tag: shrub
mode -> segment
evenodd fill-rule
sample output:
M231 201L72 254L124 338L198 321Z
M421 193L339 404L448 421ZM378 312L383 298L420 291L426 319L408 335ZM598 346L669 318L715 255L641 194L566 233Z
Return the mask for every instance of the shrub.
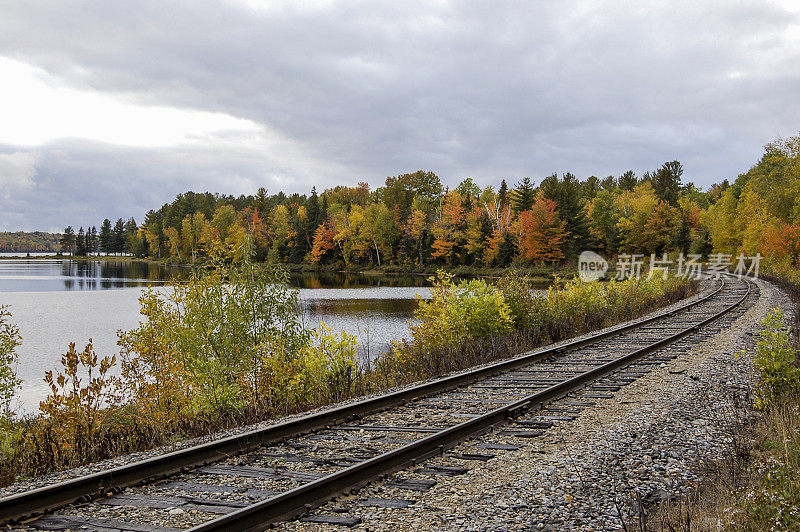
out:
M454 284L452 275L441 271L432 277L431 298L427 300L418 297L418 306L414 314L419 323L410 325L412 339L393 343L392 352L383 356L397 358L396 362L381 360L377 365L379 374L385 376L390 368L404 367L403 371L420 376L438 375L452 365L441 355L451 348L473 339L490 337L511 330L514 322L511 313L502 293L481 280L467 280Z
M432 280L431 300L418 299L418 307L415 311L415 318L421 320L419 324L411 326L412 337L416 344L426 347L435 347L455 343L468 338L484 337L512 329L513 321L509 307L506 303L502 292L494 289L483 280L466 280L455 284L452 280L453 276L440 271Z
M542 310L544 299L534 295L532 283L524 277L517 271L509 271L498 280L496 288L502 292L505 301L509 308L515 329L528 329L541 324Z
M143 410L153 413L167 423L181 422L181 417L212 420L222 417L237 417L244 410L257 411L278 398L273 387L287 385L290 372L309 341L310 332L303 324L299 309L299 292L287 287L285 273L275 267L262 268L246 264L238 268L218 267L212 270L196 272L188 282L165 291L147 290L140 299L141 313L148 319L134 330L120 334L123 359L123 386L127 400L139 403Z
M10 323L11 314L8 310L8 306L0 305L0 417L3 421L7 421L12 417L11 402L15 393L21 382L16 376L15 368L18 358L16 351L21 342L21 338L18 327Z
M756 384L756 406L762 408L781 401L790 394L795 393L800 389L800 368L798 368L798 352L789 344L789 333L783 322L783 315L780 309L775 308L768 313L767 317L763 320L753 359L754 366L759 375Z
M517 354L526 350L639 315L661 304L665 304L689 295L695 285L683 279L654 277L640 280L632 279L620 282L586 283L576 279L563 284L559 280L542 296L533 295L529 283L511 274L500 279L494 288L481 281L464 281L455 285L450 275L440 272L433 279L432 300L420 302L415 316L421 322L411 325L412 338L395 343L391 351L375 360L372 380L383 387L433 376Z
M37 463L37 468L50 468L76 464L100 456L98 434L105 428L106 419L116 405L115 389L116 379L108 374L116 361L115 357L98 358L90 339L83 351L76 351L74 342L70 344L67 352L61 358L62 371L55 373L51 370L45 373L45 380L50 388L50 393L40 404L41 415L24 438L23 446L30 452L26 460Z
M13 414L11 403L15 393L21 382L16 376L15 368L18 358L16 351L21 342L21 338L18 328L10 322L11 314L6 306L0 306L0 456L7 459L11 455L18 442L18 435L12 422Z
M290 383L290 388L296 394L292 401L301 406L328 404L346 399L355 395L359 369L357 361L357 344L356 337L343 332L339 335L331 332L331 328L322 322L313 334L313 340L306 348L299 359L298 368Z

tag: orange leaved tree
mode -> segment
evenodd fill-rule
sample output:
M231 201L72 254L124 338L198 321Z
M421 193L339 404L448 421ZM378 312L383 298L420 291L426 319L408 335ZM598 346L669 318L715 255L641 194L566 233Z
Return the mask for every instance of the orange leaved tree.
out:
M546 199L537 199L529 210L521 212L518 220L519 246L522 256L529 261L541 263L554 262L564 258L562 246L568 233L565 222L560 219L558 215L556 202Z

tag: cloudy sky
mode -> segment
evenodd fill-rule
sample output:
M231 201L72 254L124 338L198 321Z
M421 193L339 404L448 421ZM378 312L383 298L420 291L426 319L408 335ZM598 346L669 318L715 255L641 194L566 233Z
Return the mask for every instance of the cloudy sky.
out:
M262 185L270 191L304 192L362 180L378 187L387 176L419 169L433 170L451 187L467 176L482 185L571 171L580 177L653 169L668 159L683 161L686 179L703 186L743 173L759 156L765 143L800 131L800 9L795 1L586 2L308 1L233 0L224 2L128 1L65 2L0 0L0 230L55 230L66 225L98 224L104 218L141 216L186 190L252 194Z

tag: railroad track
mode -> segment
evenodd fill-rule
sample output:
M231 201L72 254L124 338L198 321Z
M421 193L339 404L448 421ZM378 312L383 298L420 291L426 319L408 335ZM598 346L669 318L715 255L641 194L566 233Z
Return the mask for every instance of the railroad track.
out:
M274 425L0 499L0 523L47 530L74 529L106 531L261 530L278 521L295 518L332 498L411 466L416 476L387 482L388 494L407 493L431 488L437 476L464 474L471 460L489 460L495 453L518 448L517 442L531 441L555 423L567 421L596 399L604 398L677 355L679 344L694 343L726 326L720 319L744 311L743 304L757 289L752 282L732 278L719 281L709 293L668 312L663 312L583 338L381 396L366 399ZM509 444L478 446L466 453L447 453L456 445L494 429L509 440ZM305 521L353 526L359 518L346 513L305 515ZM414 504L410 499L394 496L387 498L368 498L357 504L392 508Z

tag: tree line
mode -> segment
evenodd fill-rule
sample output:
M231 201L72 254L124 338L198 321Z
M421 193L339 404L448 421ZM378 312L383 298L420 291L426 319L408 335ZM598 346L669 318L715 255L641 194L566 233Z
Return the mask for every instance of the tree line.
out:
M610 254L679 252L706 255L713 251L757 253L790 264L797 264L800 221L800 164L798 160L798 136L767 145L761 161L731 184L726 179L704 191L683 179L684 169L679 161L670 161L638 177L632 170L617 176L578 178L571 173L553 174L536 183L527 177L510 186L506 180L482 189L468 177L449 190L432 171L420 171L388 177L383 186L372 190L368 184L337 186L318 193L314 187L308 195L278 193L270 194L263 187L254 195L231 196L190 192L179 194L173 201L147 213L143 223L104 220L98 235L92 227L83 233L84 245L80 247L80 230L73 245L68 228L62 239L62 248L88 252L128 253L134 256L192 261L214 254L238 263L246 257L257 261L364 267L385 265L414 266L440 265L453 266L503 267L513 264L550 264L572 259L583 250L590 249Z
M5 253L49 252L55 252L59 250L59 234L44 232L20 232L0 232L0 252Z
M133 217L126 222L119 218L112 228L110 219L103 220L99 233L95 226L87 226L86 230L81 226L76 234L72 226L66 227L59 240L61 251L75 255L82 256L104 253L107 255L114 254L145 256L137 246L139 229Z

